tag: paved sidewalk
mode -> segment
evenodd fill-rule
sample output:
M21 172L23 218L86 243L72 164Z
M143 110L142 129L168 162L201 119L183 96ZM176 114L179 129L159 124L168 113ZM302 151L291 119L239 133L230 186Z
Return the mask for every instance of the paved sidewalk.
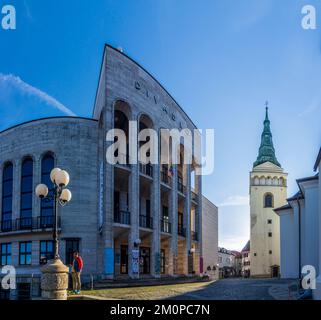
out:
M297 299L298 296L295 284L295 280L273 279L251 279L233 278L219 280L215 282L187 283L183 284L163 285L134 288L119 288L87 291L83 291L83 294L92 298L98 297L100 299L119 299L142 300L168 300L175 300L179 299L186 300L198 300L202 299L207 300L290 300Z

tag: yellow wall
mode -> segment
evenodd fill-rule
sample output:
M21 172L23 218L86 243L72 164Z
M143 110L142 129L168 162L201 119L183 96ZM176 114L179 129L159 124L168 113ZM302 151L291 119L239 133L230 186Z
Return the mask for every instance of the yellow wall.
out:
M283 172L283 169L269 162L267 162L254 168L250 175L250 204L251 226L251 250L250 254L251 268L251 276L271 276L271 266L275 265L280 266L280 227L279 216L272 210L286 204L287 192L286 182L287 174ZM270 192L273 196L273 208L264 208L264 195ZM268 219L272 219L272 224L268 224ZM272 232L272 237L269 237L269 232ZM268 253L272 249L272 254Z

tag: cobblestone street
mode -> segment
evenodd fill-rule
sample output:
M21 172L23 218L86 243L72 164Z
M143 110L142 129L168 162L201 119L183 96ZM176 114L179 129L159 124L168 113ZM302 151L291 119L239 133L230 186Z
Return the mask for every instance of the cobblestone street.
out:
M219 300L291 300L297 298L296 282L292 280L266 279L231 279L225 279L207 283L202 282L167 285L160 285L140 287L104 289L98 290L83 290L83 298L90 297L93 299L114 299L145 300L167 300Z
M289 287L292 290L295 283L295 280L265 279L244 279L239 278L235 279L223 279L203 287L202 289L191 292L187 292L183 294L170 299L199 299L222 300L290 300L295 299L296 295L293 291L289 291Z

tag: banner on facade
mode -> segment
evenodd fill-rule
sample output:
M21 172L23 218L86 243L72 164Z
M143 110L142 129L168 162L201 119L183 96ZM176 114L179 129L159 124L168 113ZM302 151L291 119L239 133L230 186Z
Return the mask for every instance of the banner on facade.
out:
M133 249L132 252L132 273L134 274L138 274L139 272L139 249Z

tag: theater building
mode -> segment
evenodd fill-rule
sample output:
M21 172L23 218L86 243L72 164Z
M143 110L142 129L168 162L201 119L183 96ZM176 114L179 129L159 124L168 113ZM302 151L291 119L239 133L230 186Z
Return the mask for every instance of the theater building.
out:
M53 202L37 199L34 190L39 183L50 185L50 172L55 166L68 171L71 179L68 187L73 193L72 201L59 211L59 252L64 264L71 264L73 251L79 250L84 260L83 278L134 278L202 274L204 267L203 246L210 246L202 239L217 239L217 209L207 201L204 210L209 211L202 215L202 176L195 174L195 164L183 164L184 151L181 145L181 163L160 165L146 163L130 164L129 162L112 165L106 161L106 150L111 142L106 142L106 131L115 128L123 129L128 136L129 121L136 121L139 130L152 128L159 132L161 128L195 129L193 122L165 89L146 70L120 51L106 45L104 52L92 118L58 117L35 120L12 127L0 133L0 204L1 214L0 245L1 265L11 264L16 267L18 282L25 283L40 276L40 266L52 257ZM206 256L206 263L212 266L217 264L217 250L213 249L213 256ZM201 234L204 224L209 235ZM202 221L202 216L208 217L208 221Z

